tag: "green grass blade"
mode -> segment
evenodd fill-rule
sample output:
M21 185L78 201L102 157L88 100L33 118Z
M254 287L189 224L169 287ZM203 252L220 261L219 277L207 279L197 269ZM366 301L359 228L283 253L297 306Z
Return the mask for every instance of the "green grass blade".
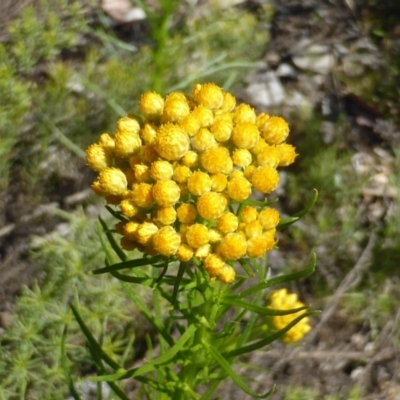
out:
M121 261L125 261L127 258L126 254L124 252L116 241L113 235L110 230L109 230L107 225L104 220L100 217L99 216L99 220L102 226L104 232L111 246L120 259ZM108 246L103 246L106 253L107 254L108 249L105 248Z

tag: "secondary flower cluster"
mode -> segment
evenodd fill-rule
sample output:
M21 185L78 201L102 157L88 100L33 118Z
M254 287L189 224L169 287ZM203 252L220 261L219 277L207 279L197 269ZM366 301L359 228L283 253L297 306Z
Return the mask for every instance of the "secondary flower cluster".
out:
M194 257L200 259L211 277L229 283L234 280L235 272L229 262L246 257L260 257L275 246L275 229L280 220L279 213L273 208L258 209L252 206L231 207L235 203L242 203L250 197L253 189L266 195L275 190L279 182L278 168L291 164L297 155L293 146L285 143L290 128L283 118L262 113L257 115L252 107L246 104L237 105L234 96L212 83L195 85L191 97L176 91L164 97L154 92L148 92L142 95L139 104L140 111L145 119L132 115L119 119L114 134L102 134L98 143L90 145L86 152L88 166L98 173L98 179L92 184L92 189L109 203L117 205L124 220L115 227L123 236L121 243L125 249L137 249L151 255L164 255L185 262Z
M270 307L277 310L289 310L304 307L304 304L298 300L297 294L293 293L288 293L286 289L284 288L271 293L269 308ZM286 343L292 343L300 340L311 330L311 326L309 324L309 318L305 317L287 332L283 335L282 341ZM282 316L274 316L272 319L272 323L277 330L281 330L296 318L301 315L304 311L299 312Z

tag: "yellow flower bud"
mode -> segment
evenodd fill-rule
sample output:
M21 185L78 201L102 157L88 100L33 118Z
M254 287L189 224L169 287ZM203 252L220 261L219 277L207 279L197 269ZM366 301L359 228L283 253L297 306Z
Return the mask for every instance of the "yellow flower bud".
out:
M263 151L264 149L269 147L269 146L261 136L257 144L252 148L251 149L251 153L255 154L256 155Z
M239 148L250 149L254 147L258 143L260 136L258 129L255 125L251 123L246 122L242 123L236 125L233 129L232 134L232 139L235 145Z
M126 117L121 118L117 121L116 132L117 134L138 135L140 130L140 122L141 124L140 118L132 114L130 114Z
M245 239L241 234L237 233L230 233L223 237L220 243L217 248L217 252L221 255L222 258L230 260L236 260L242 258L246 253L247 247L247 243Z
M198 165L199 157L198 153L197 153L193 151L188 151L182 159L183 160L181 160L184 165L190 168L196 167Z
M192 137L198 132L201 127L201 125L199 121L196 117L191 114L184 118L180 121L180 125L183 130L188 136Z
M232 179L228 182L227 189L228 196L232 199L238 201L242 201L247 199L251 194L251 185L249 181L245 178L243 177L239 177Z
M250 165L244 169L243 173L245 178L251 181L251 178L253 174L257 167L253 164Z
M159 159L159 155L156 149L154 141L152 144L147 144L143 146L142 147L140 151L140 157L142 162L148 164L150 164L154 162Z
M222 119L216 119L212 125L211 124L210 130L217 141L222 143L228 141L230 138L232 133L233 127L233 126L232 122Z
M233 167L233 163L230 157L229 150L224 147L214 147L205 150L200 156L200 160L201 164L206 171L212 174L222 173L226 174L230 173Z
M140 111L146 118L151 119L155 119L161 116L164 106L164 101L161 95L157 93L153 92L147 92L142 95L139 103L139 107Z
M252 206L246 206L240 211L239 216L242 223L248 224L256 220L257 220L258 214L258 212L256 208Z
M268 145L262 149L257 155L257 165L262 166L266 165L270 167L275 168L279 165L280 160L280 156L279 152L275 146L268 146Z
M251 181L255 189L262 193L266 194L270 193L277 188L279 181L279 175L276 169L272 168L268 166L261 166L256 169L252 175Z
M186 183L191 175L192 175L192 172L189 167L188 167L184 165L176 165L173 171L173 178L176 182L181 183Z
M256 122L256 115L254 110L250 105L243 103L239 105L238 105L233 112L233 121L235 124L239 124L246 123L255 124Z
M187 181L187 186L190 193L196 196L199 196L206 192L209 192L211 189L211 179L209 175L208 174L201 171L195 171L189 178Z
M266 252L270 250L274 247L275 243L273 236L262 235L260 236L255 236L248 239L247 244L247 255L252 258L258 258L263 256Z
M155 139L157 135L157 130L156 126L147 122L146 122L140 132L140 135L143 140L146 144L150 144L154 143Z
M209 234L208 229L205 225L197 223L196 224L190 225L187 229L185 234L185 238L188 245L195 249L196 249L209 243Z
M236 274L234 268L229 265L225 265L225 266L220 272L217 276L217 279L226 284L232 283L234 281Z
M259 114L258 114L256 118L256 124L260 131L262 131L264 126L268 123L270 116L267 114L263 112Z
M252 163L252 156L250 152L246 149L238 149L233 152L232 159L234 164L242 168L246 168L248 166Z
M243 178L244 176L244 175L243 171L239 170L233 170L229 175L229 180L231 180L237 178Z
M140 211L140 209L136 203L131 199L126 199L122 201L121 200L120 207L122 214L129 218L131 218L137 215Z
M153 195L152 196L153 191L153 187L151 184L145 183L140 183L138 184L134 184L132 190L132 199L135 203L137 206L145 208L152 206L154 204Z
M126 237L122 237L120 240L120 245L122 249L129 251L135 250L138 246L137 245L134 241L128 240L130 239Z
M155 220L159 222L164 225L170 225L174 223L175 221L177 216L177 212L173 206L168 206L170 207L161 207L156 210L155 211Z
M201 85L196 85L195 91L193 89L193 98L197 103L202 105L211 110L215 110L221 107L223 103L224 99L224 94L222 89L216 85L212 83L208 83Z
M205 258L210 254L211 250L211 245L209 244L205 244L207 245L204 245L195 250L194 256L200 259L204 259Z
M115 151L118 156L124 158L128 157L138 152L142 144L141 139L138 133L131 132L125 131L121 131L116 133L115 138Z
M223 103L220 109L220 111L226 112L230 112L233 111L236 105L236 100L234 96L230 93L229 92L225 92L224 94L224 98Z
M168 124L162 125L159 130L155 142L155 147L157 151L160 156L167 160L177 160L183 157L189 149L190 143L188 135L184 132L180 126L169 123Z
M211 228L209 230L209 242L212 244L220 242L222 238L222 234L217 229Z
M222 173L218 173L218 174L211 175L211 190L215 192L222 192L226 189L228 180L226 175Z
M87 164L92 170L96 171L100 171L108 167L111 167L112 163L112 159L111 155L108 150L107 150L100 144L91 144L86 151L86 158Z
M277 144L276 148L279 154L279 162L278 166L283 167L287 166L293 163L298 155L295 150L296 150L294 146L293 146L289 144L283 143L278 145Z
M172 206L179 200L180 196L180 190L178 186L175 181L171 180L165 180L161 181L158 181L154 184L152 192L154 201L160 206L165 207Z
M104 193L117 196L122 194L127 188L127 180L125 174L121 170L116 168L110 167L111 168L106 168L100 171L99 176L99 184L100 188Z
M245 229L245 233L247 238L253 238L251 237L261 236L263 232L263 228L259 221L257 220L251 222L246 224Z
M161 117L161 123L174 122L178 122L189 115L190 111L189 105L187 101L185 95L181 96L177 93L172 93L166 97L164 107L163 113Z
M135 165L133 169L135 181L140 182L147 182L151 181L150 170L149 166L141 163Z
M172 177L174 173L174 169L171 163L167 161L163 160L159 160L152 163L150 170L150 177L157 181L160 180L170 180Z
M200 105L193 109L193 110L191 114L194 118L196 118L200 126L200 128L206 128L211 126L213 122L214 118L213 112L207 108L201 105Z
M278 224L280 220L280 216L278 211L276 209L272 208L266 208L259 212L258 219L264 230L275 229Z
M100 182L97 180L91 184L91 188L94 192L94 193L99 196L103 196L106 194L103 191L100 186Z
M267 143L272 144L279 144L285 141L288 136L289 132L289 126L283 118L275 116L272 116L265 122L263 126L260 127L260 130L263 136Z
M208 220L213 220L219 218L223 213L228 203L226 197L219 193L213 192L206 192L200 196L197 202L197 210L200 216Z
M182 203L177 209L177 214L178 220L182 223L186 224L190 224L194 222L197 216L197 211L194 205L186 203Z
M207 129L205 128L201 128L197 134L193 137L193 146L200 152L202 152L217 145L217 144L214 137L211 132Z
M212 253L205 258L204 263L205 264L203 264L206 271L207 271L211 278L213 278L219 275L222 271L225 266L228 265L219 255Z
M290 310L303 307L303 303L299 301L297 295L293 293L289 294L286 289L280 289L271 294L269 307L278 310ZM311 330L311 326L309 324L309 318L305 317L287 332L283 335L282 341L286 343L291 343L300 340ZM277 330L281 330L305 311L301 311L299 312L281 316L276 316L272 317L273 324Z
M136 232L136 238L139 243L145 246L149 244L153 236L158 230L158 228L154 223L150 222L142 222L144 223L140 224Z
M140 224L138 222L130 221L128 223L124 224L123 231L124 236L131 240L136 240L136 234Z
M167 227L163 227L159 230L153 235L152 240L153 248L160 254L167 256L171 256L175 254L178 250L181 243L181 239L179 234L170 226L165 226Z
M239 224L238 217L234 214L230 212L225 212L222 216L218 218L217 222L217 226L218 230L224 234L232 233L233 232L237 230Z
M114 135L111 135L107 133L104 133L100 135L99 144L106 150L110 152L113 152L115 148L115 144Z
M176 256L178 260L182 262L186 262L190 260L193 256L193 254L194 254L192 249L189 245L182 243L181 243L177 251Z

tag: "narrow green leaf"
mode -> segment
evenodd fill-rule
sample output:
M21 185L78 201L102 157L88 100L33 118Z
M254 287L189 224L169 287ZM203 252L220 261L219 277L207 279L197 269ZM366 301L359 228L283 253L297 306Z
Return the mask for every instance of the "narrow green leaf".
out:
M238 260L240 264L246 273L249 277L253 277L254 276L254 272L249 264L247 259L242 259Z
M110 214L115 218L119 220L124 222L128 222L129 220L123 216L122 216L120 212L115 211L113 208L108 205L105 206L105 207Z
M66 379L67 383L70 393L75 400L81 400L81 398L79 394L75 388L72 377L71 376L68 364L68 357L66 351L66 342L67 330L67 326L65 326L63 331L61 343L61 363Z
M120 259L121 261L125 261L127 258L126 254L124 252L116 241L113 235L109 230L107 225L104 220L100 217L99 216L99 220L102 226L108 240L111 246Z
M204 342L204 344L208 349L210 353L215 360L221 367L224 371L235 383L242 391L251 396L255 398L266 398L272 394L273 390L271 390L264 394L259 394L251 390L239 376L235 372L231 367L229 362L224 356L220 354L218 350L208 343Z
M243 298L255 294L260 291L264 289L302 278L307 276L311 274L315 271L316 265L316 256L317 255L313 254L312 261L309 267L305 269L291 274L287 274L276 277L260 283L253 286L237 294L230 295L225 298Z
M223 354L226 357L234 357L254 351L259 349L267 345L280 338L288 331L300 321L304 318L319 313L315 311L311 311L303 314L298 317L289 323L286 327L279 331L265 338L258 341L234 350L229 351Z

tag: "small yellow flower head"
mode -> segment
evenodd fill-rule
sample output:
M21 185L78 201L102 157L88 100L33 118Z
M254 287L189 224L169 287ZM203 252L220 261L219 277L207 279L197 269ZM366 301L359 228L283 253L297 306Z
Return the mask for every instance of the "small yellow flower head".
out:
M248 122L244 122L236 125L233 129L232 134L232 139L235 145L239 148L250 149L257 145L259 140L260 136L258 129L254 124Z
M139 163L134 165L133 169L135 181L140 182L149 182L151 179L149 166L148 165Z
M251 181L252 176L257 167L256 165L252 164L250 165L244 169L243 173L245 178Z
M242 234L236 233L230 233L223 237L220 243L217 248L217 252L221 255L222 258L230 260L236 260L242 258L246 253L247 248L247 244L246 240Z
M164 226L153 235L152 240L153 248L160 254L167 256L171 256L175 254L178 250L181 243L181 239L179 234L170 226Z
M140 224L136 232L136 238L139 243L145 246L149 244L153 236L158 230L158 228L154 223L150 222L142 222L144 223Z
M244 175L243 171L237 169L235 170L234 170L230 173L228 177L229 177L229 180L232 180L236 178L243 178L244 176Z
M170 207L162 207L158 208L155 212L155 217L154 215L155 220L159 222L164 225L170 225L174 223L176 219L177 215L177 212L173 206L168 206Z
M182 203L177 209L177 216L179 221L184 224L190 224L194 222L197 216L197 211L194 205L187 203Z
M201 128L198 132L193 138L193 144L197 151L202 152L217 145L215 138L209 130L205 128Z
M280 161L280 156L279 152L275 146L265 146L257 155L257 162L259 166L263 166L266 165L275 168L279 165Z
M236 105L236 100L234 96L231 93L227 92L225 93L224 94L224 98L223 103L220 109L221 111L226 112L232 112Z
M182 159L183 160L181 160L184 165L190 168L196 167L197 166L199 161L199 154L193 151L188 151Z
M208 229L205 225L197 223L196 224L190 225L187 229L185 235L186 241L188 245L195 249L199 248L209 243L209 234Z
M161 126L158 132L155 142L155 147L157 151L160 156L167 160L178 160L184 156L189 149L190 143L188 135L184 132L180 126L170 123Z
M232 122L222 119L216 119L212 125L211 124L210 130L217 141L222 143L225 142L229 140L231 136L233 128L233 126Z
M217 227L220 232L224 234L232 233L233 232L237 230L239 223L238 217L234 214L230 212L225 212L222 216L218 218L217 223Z
M266 194L270 193L277 188L279 181L279 175L276 169L272 168L268 166L261 166L256 169L252 175L251 181L255 189L262 193Z
M126 191L127 187L127 179L124 173L120 169L109 167L100 171L99 176L99 185L101 190L106 194L115 195L117 196L122 194Z
M174 173L174 169L171 163L167 161L163 160L159 160L152 163L150 170L150 177L157 181L160 180L167 180L171 179Z
M211 250L211 245L209 244L205 244L207 245L204 245L195 250L194 256L197 258L202 259L204 259L210 254Z
M256 208L252 206L245 206L240 212L240 214L239 214L241 222L248 224L256 220L257 220L258 214L258 212Z
M222 192L226 189L228 180L226 175L222 173L217 173L219 174L211 175L211 190L215 192Z
M136 240L136 236L138 228L140 224L137 222L131 221L125 224L124 223L123 232L124 236L131 240Z
M299 301L297 295L293 293L289 294L286 289L280 289L271 294L269 307L278 310L289 310L299 308L304 306L304 303ZM286 343L292 343L301 340L311 329L309 322L309 318L305 317L293 327L283 336L282 341ZM278 331L282 329L299 316L305 312L303 310L299 312L282 316L274 316L272 319L273 324Z
M150 164L154 162L160 158L155 146L155 145L154 141L152 144L147 144L143 146L142 147L140 151L140 156L141 162L145 163Z
M186 262L190 260L193 256L194 253L192 248L188 245L184 243L181 243L177 251L176 256L178 260L182 262Z
M100 135L99 143L104 149L108 151L113 152L115 148L115 144L114 135L111 135L107 133L104 133Z
M256 115L254 110L250 105L243 103L239 105L238 105L234 111L233 112L233 120L235 124L239 124L246 123L255 124L256 122Z
M227 201L226 197L219 193L213 192L206 192L200 196L197 202L197 210L200 216L208 220L213 220L218 218L222 215L225 210L227 206Z
M250 152L246 149L240 148L242 149L238 149L233 152L232 158L234 165L244 168L248 167L252 162L252 156Z
M258 115L257 114L256 120L256 124L260 131L263 131L264 127L268 122L270 117L269 115L263 112Z
M151 184L145 183L140 183L138 184L134 184L132 190L132 199L135 203L137 206L145 208L152 206L154 204L153 195L152 196L153 191L153 187Z
M245 178L243 177L235 177L228 182L227 188L228 196L232 199L236 201L242 201L247 199L251 194L251 185L249 181Z
M247 238L252 238L254 237L261 236L263 231L263 227L262 226L258 220L256 220L246 224L245 229L245 233Z
M298 155L295 150L296 150L294 146L293 146L289 144L283 143L278 145L277 144L276 148L279 154L279 162L278 166L283 167L287 166L293 163Z
M230 157L229 150L225 147L214 147L208 149L203 152L200 158L200 162L203 168L209 173L214 174L221 173L228 174L232 171L233 165L232 159Z
M117 134L127 134L136 135L139 133L140 129L140 124L141 122L139 118L131 114L130 115L126 117L120 118L117 122L116 130Z
M218 276L222 271L227 264L226 263L219 255L212 253L205 258L204 263L205 264L203 264L206 271L207 271L211 278L214 278Z
M260 129L263 136L267 143L272 144L279 144L285 141L288 136L289 132L289 126L283 118L275 116L271 116L268 120Z
M101 144L91 144L86 151L86 158L87 164L92 170L96 171L100 171L108 167L111 167L112 158L110 152L104 148Z
M272 208L264 208L266 209L261 210L258 216L258 220L262 226L264 230L275 229L278 224L280 220L280 216L278 211L276 209Z
M189 167L188 167L184 165L176 165L173 171L173 178L176 182L181 183L186 183L191 175L192 175L192 172Z
M220 242L222 240L222 236L221 231L220 233L217 229L211 228L209 230L209 241L212 245L213 244Z
M135 217L140 211L140 209L138 205L131 199L126 199L122 201L121 200L120 207L122 214L129 218Z
M193 97L196 102L211 110L215 110L221 107L224 101L224 94L222 89L216 85L212 83L207 83L202 85L196 85L193 91Z
M209 109L201 105L200 105L193 109L193 110L191 114L194 118L196 118L200 126L200 128L206 128L211 126L213 122L214 118L213 112Z
M251 149L251 153L255 154L256 155L263 151L266 147L270 147L269 146L264 139L260 137L259 141L258 141L257 145L252 148Z
M150 144L154 143L155 139L157 135L157 130L156 126L147 122L146 122L140 132L140 135L143 140L146 144Z
M130 239L126 237L122 237L120 240L120 244L121 248L127 251L131 251L136 249L138 247L136 243L135 242L130 240Z
M166 97L164 107L163 113L161 117L161 123L172 122L178 122L189 115L190 111L189 105L187 101L185 95L179 97L180 93L172 93Z
M265 253L273 248L275 244L275 241L273 235L262 235L260 236L251 237L251 238L247 240L247 255L252 258L257 258L262 257Z
M180 196L180 189L176 182L172 180L164 180L162 181L157 181L154 185L152 191L153 198L156 204L162 207L172 206L179 200Z
M217 279L226 284L232 283L234 281L236 274L234 269L230 265L226 264L219 274L217 275Z
M181 127L188 136L192 137L198 132L201 127L201 124L198 118L197 118L191 114L184 118L180 121L180 125Z
M139 151L142 144L141 139L138 133L126 131L118 131L115 136L115 151L118 156L124 158L131 156Z
M140 111L146 118L150 119L156 119L160 117L163 112L164 105L164 101L161 95L157 93L153 92L147 92L142 95L139 103L139 107Z
M208 192L211 190L211 179L209 175L208 174L201 171L195 171L189 178L187 181L187 186L190 193L196 196L201 196L203 193Z

